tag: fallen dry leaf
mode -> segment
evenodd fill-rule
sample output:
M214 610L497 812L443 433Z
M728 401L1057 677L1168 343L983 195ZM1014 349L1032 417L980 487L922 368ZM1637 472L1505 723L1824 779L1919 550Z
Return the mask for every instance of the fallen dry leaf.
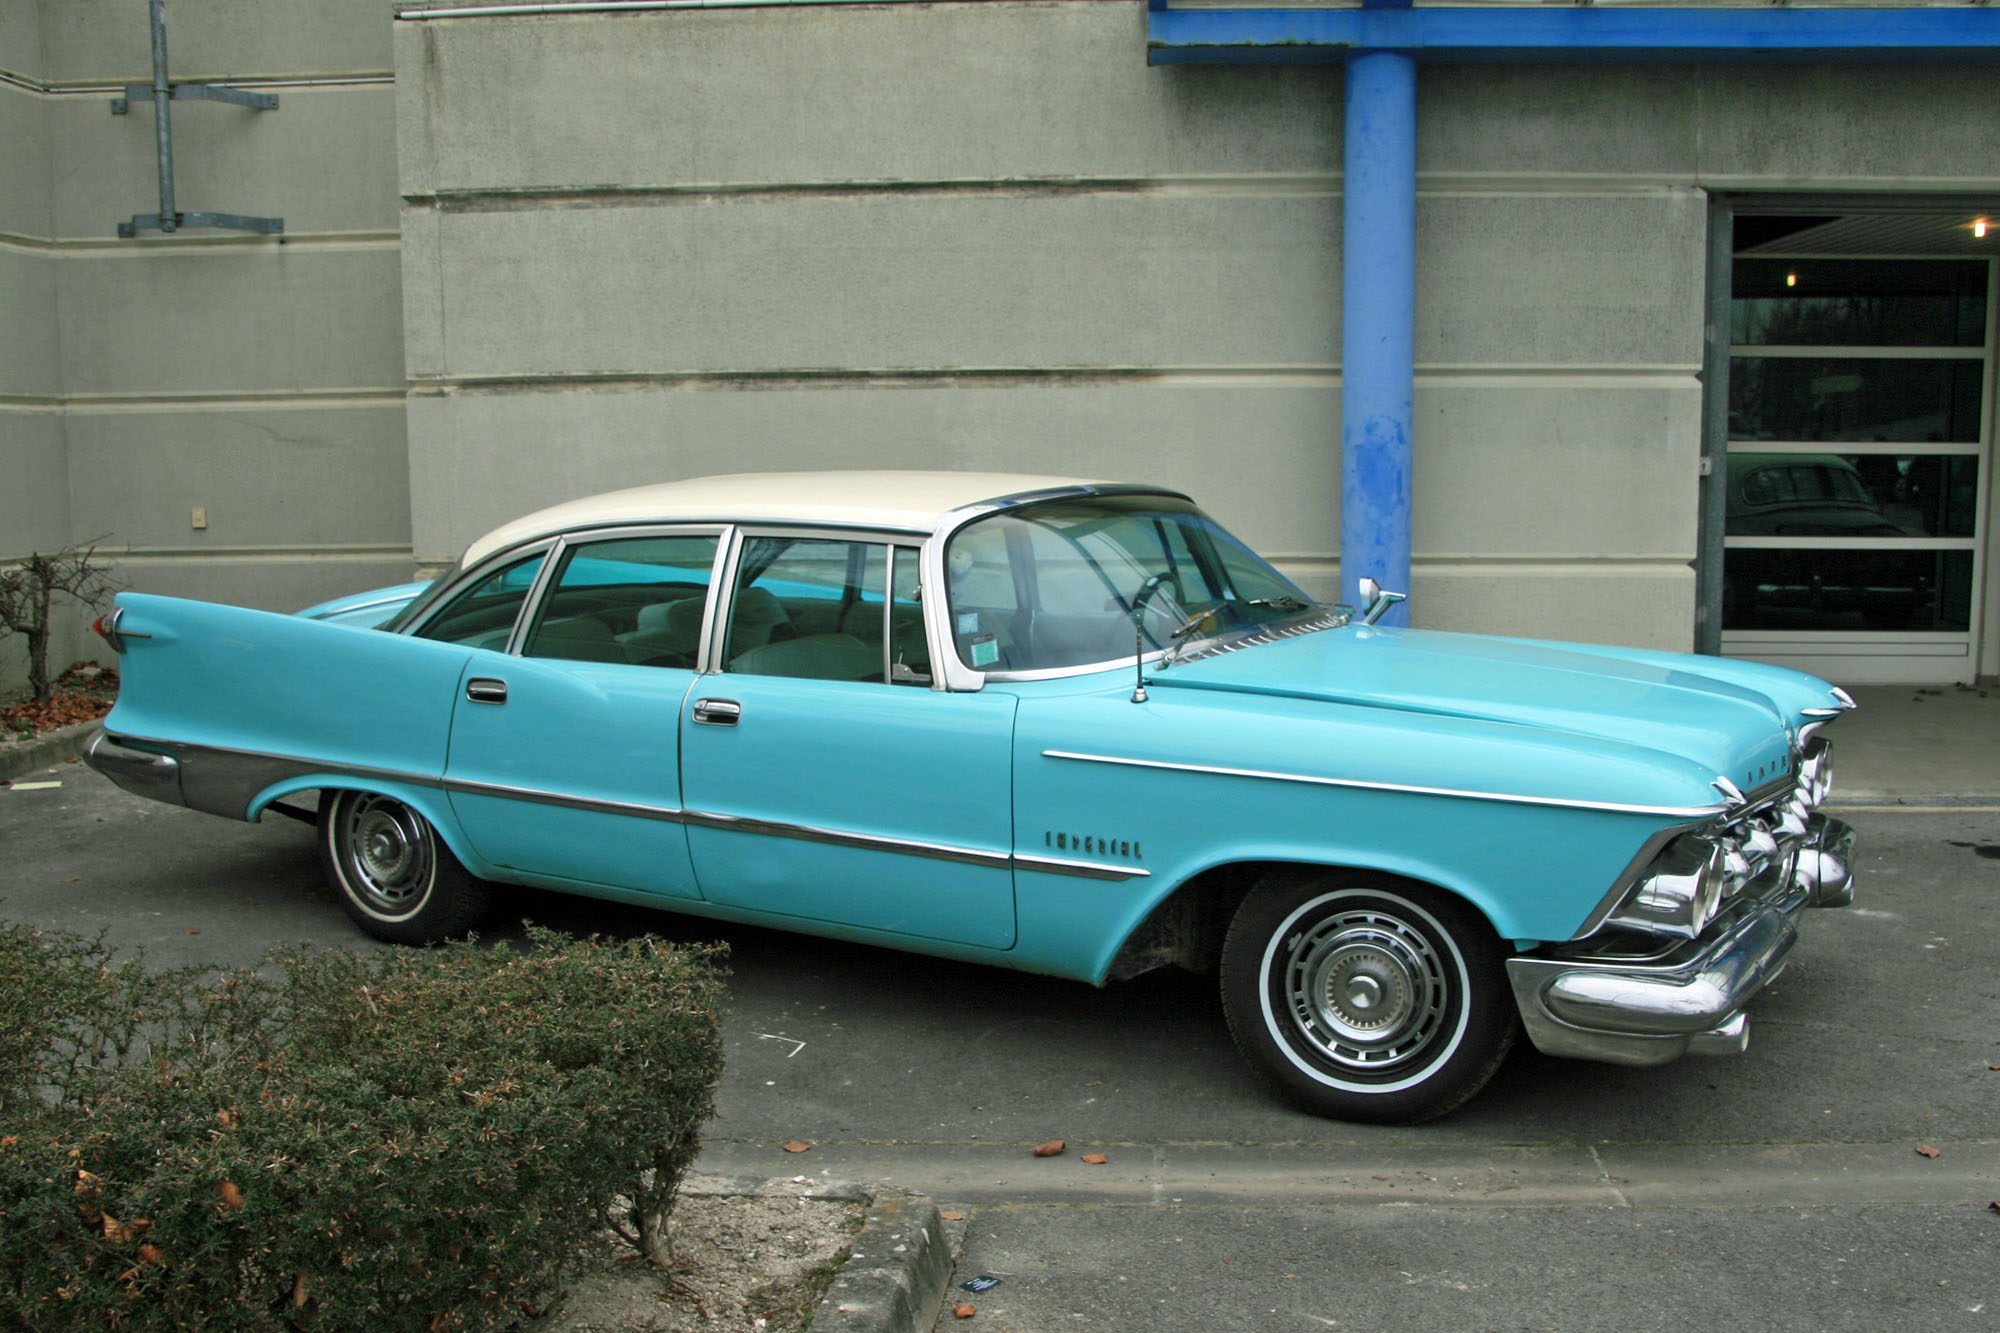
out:
M1916 1151L1919 1155L1934 1159L1941 1155L1940 1150L1927 1144L1917 1146Z
M1084 1163L1094 1165L1102 1165L1108 1162L1108 1156L1101 1152L1083 1154L1081 1159Z
M947 1221L960 1221L965 1220L966 1214L961 1211L953 1210L940 1211L940 1219Z
M969 1319L974 1317L976 1313L976 1306L970 1303L959 1302L953 1304L952 1311L955 1318L962 1319Z
M808 1151L812 1145L803 1141L794 1140L783 1144L783 1150L789 1153L800 1153Z
M1052 1140L1037 1145L1032 1152L1038 1157L1052 1157L1064 1153L1066 1149L1066 1140Z
M226 1180L217 1185L217 1190L223 1205L232 1210L239 1209L244 1205L244 1196L242 1190L233 1182Z
M114 1243L124 1243L135 1239L151 1227L152 1221L148 1218L135 1219L129 1223L125 1223L109 1214L103 1214L101 1220L102 1235Z

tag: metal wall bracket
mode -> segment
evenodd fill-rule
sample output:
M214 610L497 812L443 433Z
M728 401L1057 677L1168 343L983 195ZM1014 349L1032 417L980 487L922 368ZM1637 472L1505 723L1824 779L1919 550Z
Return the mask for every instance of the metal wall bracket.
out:
M193 83L178 83L169 85L172 100L212 100L263 110L277 109L280 100L277 94L253 92L220 85ZM156 96L153 85L127 84L122 96L111 99L111 112L115 115L127 114L130 101L152 102Z
M277 94L251 92L218 85L195 83L173 84L168 80L163 0L149 0L154 78L151 85L126 85L122 96L111 99L112 115L126 115L133 101L151 101L154 105L159 178L159 212L137 215L116 225L120 238L133 238L141 229L172 233L184 228L218 228L270 234L283 233L283 219L211 212L180 212L175 209L170 106L174 100L211 100L262 110L275 110L280 103Z

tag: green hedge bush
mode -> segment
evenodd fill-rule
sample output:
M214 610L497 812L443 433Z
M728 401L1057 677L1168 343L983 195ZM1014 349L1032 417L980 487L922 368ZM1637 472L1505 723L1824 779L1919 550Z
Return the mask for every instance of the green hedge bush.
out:
M651 941L573 940L538 930L524 949L462 945L371 953L280 951L265 972L148 972L136 961L117 963L101 943L0 926L0 1323L29 1329L358 1330L424 1333L505 1327L548 1301L608 1224L660 1259L671 1195L694 1157L721 1069L719 951Z

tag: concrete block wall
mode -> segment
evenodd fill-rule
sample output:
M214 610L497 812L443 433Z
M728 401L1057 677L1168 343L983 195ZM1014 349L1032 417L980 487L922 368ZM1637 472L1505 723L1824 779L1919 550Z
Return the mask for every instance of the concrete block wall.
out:
M706 472L840 466L982 467L1163 480L1189 489L1259 543L1285 550L1322 583L1337 545L1340 75L1330 70L1149 70L1139 5L999 4L748 10L397 23L415 549L422 560L445 560L486 526L536 504L611 486Z
M439 563L488 525L535 504L611 486L712 471L843 465L1001 467L1161 479L1186 488L1317 592L1333 591L1338 542L1341 75L1337 69L1145 67L1141 4L991 3L401 21L396 44L415 551ZM1708 190L1978 190L2000 177L1997 82L1984 70L1425 67L1421 72L1415 616L1423 624L1688 648L1693 637Z
M220 0L174 0L166 14L169 77L276 91L280 108L266 112L193 99L172 103L176 209L283 217L282 238L210 229L116 237L118 222L160 209L153 104L114 117L109 98L122 84L152 81L147 0L37 0L0 7L0 128L10 147L0 162L0 376L0 554L99 537L116 555L117 576L132 588L289 610L334 594L407 578L411 568L390 4L324 0L265 10Z
M40 93L43 54L39 16L34 6L0 5L0 142L7 146L0 154L0 560L60 548L69 538L67 468L63 442L58 347L55 337L57 260L50 243L52 169L48 99ZM25 677L23 644L0 632L0 701L9 697L9 687ZM52 650L52 656L73 653L78 636L72 628Z

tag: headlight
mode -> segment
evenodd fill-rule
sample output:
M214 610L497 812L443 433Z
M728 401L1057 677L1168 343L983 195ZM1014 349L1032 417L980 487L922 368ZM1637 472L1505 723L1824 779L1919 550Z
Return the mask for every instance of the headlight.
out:
M1609 919L1609 924L1650 933L1691 939L1700 934L1719 908L1724 886L1724 851L1718 843L1696 835L1683 835L1666 846Z

